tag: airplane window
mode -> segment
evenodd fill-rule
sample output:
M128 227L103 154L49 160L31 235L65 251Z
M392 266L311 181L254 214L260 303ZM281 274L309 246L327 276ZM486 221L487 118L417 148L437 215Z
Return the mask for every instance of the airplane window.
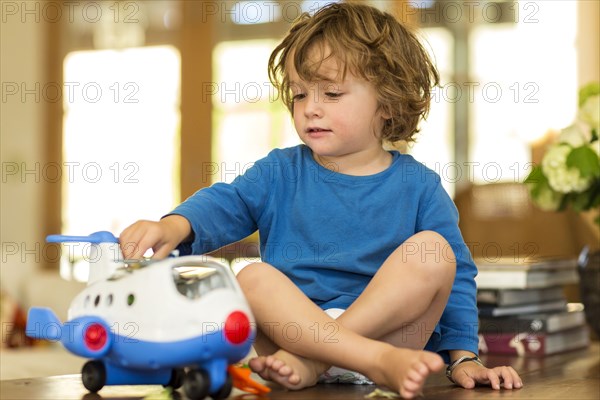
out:
M112 305L113 299L113 295L111 294L110 293L107 297L106 302L108 306Z
M134 294L129 294L127 298L127 305L130 306L134 304L135 298Z
M84 302L84 307L88 307L90 303L90 297L89 295L85 297Z
M94 301L94 305L96 308L99 304L100 300L100 295L97 295Z
M216 289L228 287L227 279L224 272L217 267L203 266L177 266L173 268L173 277L176 288L180 294L190 299L197 299Z

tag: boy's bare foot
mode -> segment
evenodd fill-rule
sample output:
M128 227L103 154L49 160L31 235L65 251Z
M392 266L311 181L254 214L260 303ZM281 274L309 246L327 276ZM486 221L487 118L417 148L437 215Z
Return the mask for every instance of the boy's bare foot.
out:
M317 383L319 376L328 369L328 366L320 362L312 360L292 354L284 350L279 350L272 355L266 356L259 356L250 360L249 365L252 370L260 375L263 379L273 381L291 390L298 390L306 387L313 386Z
M425 351L419 351L394 347L392 346L382 353L378 365L381 366L374 371L369 371L368 375L375 383L386 386L400 393L402 398L410 399L420 395L422 389L429 374L440 370L444 367L444 363L441 357L436 353Z
M433 372L439 371L445 366L441 357L435 353L424 351L418 351L385 345L381 353L375 368L369 371L360 371L377 383L400 393L402 397L408 399L416 397L421 393L427 377ZM250 368L264 379L278 383L291 390L297 390L315 385L322 373L327 370L328 366L320 362L308 359L295 355L283 350L279 350L272 355L255 357L249 361Z

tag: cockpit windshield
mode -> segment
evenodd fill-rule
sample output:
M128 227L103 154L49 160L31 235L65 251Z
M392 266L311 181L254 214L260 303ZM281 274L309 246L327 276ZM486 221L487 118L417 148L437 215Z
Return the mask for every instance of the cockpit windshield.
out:
M125 260L121 266L116 269L113 274L107 279L111 281L118 280L131 274L135 271L149 266L158 261L149 259L148 259L142 259L138 260Z
M183 266L179 265L173 267L173 279L178 292L182 295L190 299L197 299L216 289L228 287L228 280L224 272L217 266L212 266L208 264L200 266Z

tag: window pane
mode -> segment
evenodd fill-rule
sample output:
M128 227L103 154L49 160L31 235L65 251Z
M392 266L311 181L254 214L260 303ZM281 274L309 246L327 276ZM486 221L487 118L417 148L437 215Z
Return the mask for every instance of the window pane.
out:
M275 98L274 90L268 78L267 67L269 57L278 42L274 40L246 40L223 42L217 45L213 53L214 71L214 81L206 91L212 95L213 107L213 159L216 164L212 178L212 182L231 182L237 174L243 173L250 164L266 155L272 148L293 146L300 142L293 128L290 115L279 99Z
M178 50L169 46L122 49L118 50L86 51L69 53L64 62L64 77L67 94L64 101L63 233L83 235L100 230L108 230L117 234L129 224L140 218L159 217L178 202L179 103L180 61Z
M232 182L236 176L242 174L253 162L262 157L267 153L269 149L271 132L270 129L270 116L268 112L247 112L241 111L223 115L221 120L216 123L218 127L217 134L221 145L219 148L219 158L217 164L218 170L215 175L216 181L228 182Z
M531 143L552 129L559 129L571 123L576 112L577 77L575 43L577 2L567 1L552 2L535 2L536 8L528 8L527 16L522 14L517 24L482 25L475 28L471 36L472 74L475 85L472 109L472 129L470 133L470 159L478 165L473 170L476 183L491 183L501 181L522 181L529 169Z
M420 31L425 47L434 61L440 74L441 88L437 88L433 94L428 118L421 123L421 131L416 137L416 143L411 145L410 152L415 158L442 176L442 183L447 192L452 196L454 192L454 184L456 180L456 168L453 168L454 152L453 142L454 138L452 122L453 122L452 114L454 110L452 99L456 98L448 93L453 88L449 84L453 78L452 51L455 42L450 32L443 28L427 28Z

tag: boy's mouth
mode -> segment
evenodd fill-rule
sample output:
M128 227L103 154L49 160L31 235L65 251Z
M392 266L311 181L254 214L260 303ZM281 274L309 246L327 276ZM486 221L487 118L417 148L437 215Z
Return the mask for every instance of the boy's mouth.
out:
M306 132L309 133L325 132L329 132L330 130L317 127L310 127L306 129Z

